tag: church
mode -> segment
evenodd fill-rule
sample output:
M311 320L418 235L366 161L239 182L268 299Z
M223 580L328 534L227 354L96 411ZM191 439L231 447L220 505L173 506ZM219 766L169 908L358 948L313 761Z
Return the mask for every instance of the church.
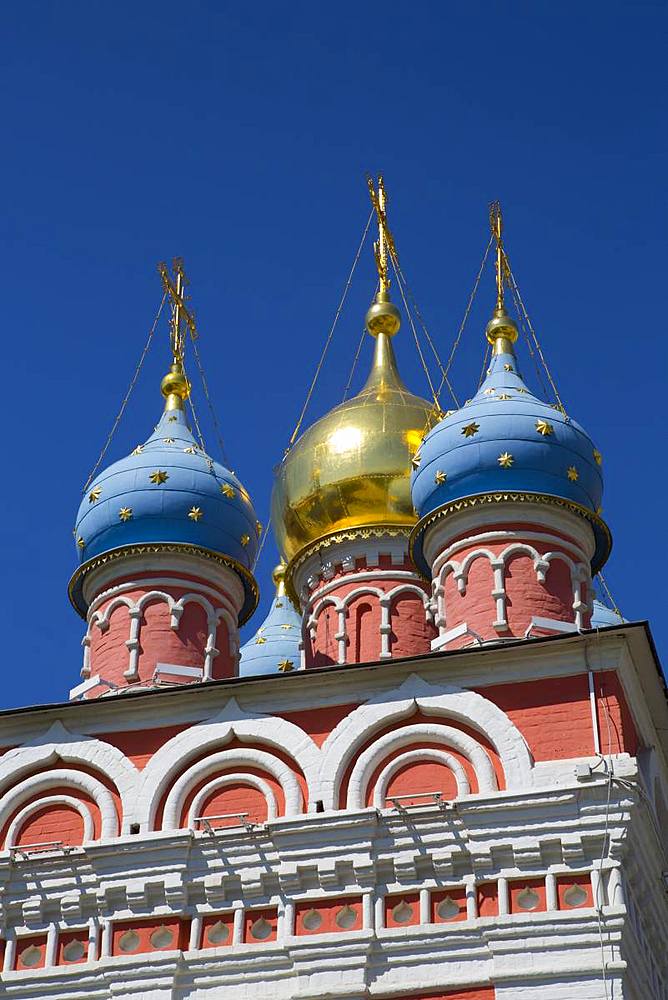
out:
M604 459L591 435L566 411L550 378L553 400L539 398L521 371L516 344L526 317L504 246L500 208L492 206L490 248L496 259L496 287L487 289L489 323L478 335L482 377L465 402L446 412L403 384L392 345L407 315L392 298L403 286L382 181L370 182L378 283L364 322L373 357L363 389L296 434L275 470L270 525L282 559L273 573L271 611L242 646L239 629L255 614L260 592L253 570L266 534L240 476L209 456L193 413L185 358L195 334L182 263L160 270L170 314L170 353L156 402L157 426L127 456L93 471L75 519L76 564L68 591L83 631L80 677L62 677L70 699L3 712L0 745L0 997L153 1000L668 1000L668 709L663 676L647 622L628 622L596 596L613 537L601 514Z

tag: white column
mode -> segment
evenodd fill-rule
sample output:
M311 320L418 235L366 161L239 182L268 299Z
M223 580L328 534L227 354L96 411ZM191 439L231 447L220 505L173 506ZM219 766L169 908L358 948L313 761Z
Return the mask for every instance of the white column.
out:
M346 664L347 655L346 644L347 646L346 625L346 609L342 608L337 611L338 619L338 630L334 638L338 641L338 664Z
M377 931L385 926L385 900L383 896L378 896L375 900L375 927Z
M591 875L591 882L594 905L597 909L602 910L605 902L604 889L600 870L592 870Z
M428 924L431 922L430 903L430 891L427 889L421 889L419 896L420 920L420 924Z
M243 907L239 907L234 910L233 931L232 944L238 944L242 943L243 937L243 933L244 911Z
M124 673L124 677L129 680L138 679L139 635L142 612L139 608L129 608L130 624L130 637L125 644L129 651L129 657L128 668Z
M48 928L45 955L45 967L51 967L57 964L57 953L58 931L57 925L55 923L51 923Z
M189 943L188 947L191 952L200 948L202 928L202 916L199 914L195 914L192 919L190 929Z
M13 930L8 929L6 933L6 943L3 967L3 972L9 972L13 970L15 962L16 950L17 943L16 940L16 936Z
M558 898L556 877L554 873L548 873L546 876L546 907L548 911L558 909Z
M478 914L477 901L477 890L475 878L474 876L469 876L464 879L465 884L466 898L467 919L470 920L477 918Z
M390 611L390 602L388 598L380 598L381 618L380 630L381 644L381 648L379 656L380 659L391 658L390 641L391 630Z
M620 870L617 866L610 869L608 880L608 897L610 905L617 906L625 905L623 884Z
M504 877L500 877L497 884L498 898L499 915L507 915L509 912L509 897L508 880Z
M111 956L112 946L112 925L109 920L105 920L102 925L101 948L101 958L108 958Z
M88 938L87 961L90 962L96 961L98 957L98 953L100 933L100 928L98 923L94 918L90 918L88 925Z
M284 905L282 924L282 933L279 932L278 937L283 940L287 937L293 936L295 932L295 903L289 900ZM279 914L279 923L280 921L280 912Z
M494 630L505 631L508 626L506 612L506 597L504 575L504 565L502 561L494 560L491 564L493 571L493 585L492 596L496 604L496 619L493 623Z
M371 892L363 893L362 900L362 923L363 929L368 930L374 929L374 901Z

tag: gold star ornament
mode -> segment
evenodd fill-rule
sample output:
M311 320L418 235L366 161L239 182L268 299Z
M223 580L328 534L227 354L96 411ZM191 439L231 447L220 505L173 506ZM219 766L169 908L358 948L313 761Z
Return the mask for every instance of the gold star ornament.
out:
M249 544L250 540L250 536L247 534L243 534L240 539L241 544L245 547Z
M500 466L505 469L510 469L514 462L514 457L509 452L505 452L500 454L497 460Z
M503 367L505 372L513 372L514 370L512 365L508 363L505 363Z
M122 507L119 511L119 518L123 523L131 519L133 515L133 511L131 507Z
M195 446L191 446L184 448L184 453L191 455L193 455L197 454L198 450Z
M203 516L203 512L201 508L197 506L193 506L188 513L188 517L195 522L199 522L199 521Z
M421 461L421 456L419 452L416 452L411 461L412 468L416 470L418 469Z
M143 451L143 445L139 444L138 444L132 452L131 455L136 456L142 453Z
M164 484L168 480L169 476L165 470L155 470L149 474L149 478L151 483L158 485Z
M88 498L90 504L94 503L99 500L102 493L102 488L99 486L95 486L90 492Z
M266 643L267 641L265 637L260 635L257 635L255 640L255 644L261 645Z
M82 549L83 549L85 545L85 541L82 537L78 537L80 538L77 538L77 546Z
M468 438L472 437L480 430L479 424L475 422L471 422L463 427L461 431L462 435Z
M171 437L167 437L163 439L163 443L168 444L173 444L175 443L175 439Z
M535 428L538 433L543 436L549 436L553 434L554 428L552 424L545 420L539 419L536 423Z
M567 471L567 476L569 480L574 482L578 480L579 476L579 472L575 466L570 466Z
M504 393L503 394L499 394L498 399L501 400L509 400L513 397L511 395Z
M434 478L435 484L440 485L445 483L447 479L447 474L441 470L437 470Z
M255 524L256 530L258 537L261 537L263 531L263 527L262 523L258 520L256 520Z
M293 670L294 666L294 662L288 659L284 659L278 663L278 670L281 672L289 672Z
M594 449L593 454L594 459L597 465L601 466L603 460L601 452L597 449Z
M286 630L291 630L293 626L291 625L293 624L285 623L281 625L281 629Z
M220 484L220 492L225 496L232 499L235 495L235 491L233 487L227 483Z

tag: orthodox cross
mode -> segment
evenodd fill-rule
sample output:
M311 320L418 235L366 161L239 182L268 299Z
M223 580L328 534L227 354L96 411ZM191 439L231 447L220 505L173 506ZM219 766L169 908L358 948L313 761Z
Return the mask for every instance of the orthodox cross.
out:
M183 365L185 342L185 336L184 323L188 329L193 340L197 339L197 332L194 317L186 305L185 298L185 289L189 282L186 277L182 258L176 257L172 263L172 276L164 262L157 264L165 293L170 299L172 310L170 325L170 342L175 364Z

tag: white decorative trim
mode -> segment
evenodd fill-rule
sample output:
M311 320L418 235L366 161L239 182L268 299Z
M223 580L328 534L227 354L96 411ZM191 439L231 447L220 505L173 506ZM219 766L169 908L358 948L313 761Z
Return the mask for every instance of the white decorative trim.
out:
M95 802L100 811L101 823L100 838L107 838L118 836L118 821L113 797L100 781L83 772L64 768L56 768L38 776L33 775L19 782L4 792L0 809L0 827L4 826L10 815L27 801L32 799L43 790L60 787L75 787L89 795Z
M138 770L121 750L101 740L70 732L58 720L46 731L26 744L8 751L0 759L0 794L27 774L41 769L45 778L56 772L44 769L55 763L64 764L71 763L89 766L108 777L115 785L121 800L124 832L129 829L137 792ZM89 777L78 770L63 771L65 775ZM104 789L106 795L110 794Z
M207 777L227 767L247 766L259 769L270 773L282 787L285 798L285 816L298 815L303 811L303 802L300 786L294 774L287 765L271 754L251 748L234 748L213 754L194 764L179 776L169 791L165 804L162 825L163 830L177 829L181 828L181 817L186 798L194 786Z
M533 629L535 628L553 632L570 633L577 631L576 626L572 623L565 622L561 620L538 616L532 616L531 621L525 632L525 636L529 637Z
M19 811L12 820L8 830L5 845L5 850L13 847L22 827L32 814L50 806L65 806L74 810L81 816L83 823L83 841L88 841L94 839L94 821L88 805L81 800L74 797L62 794L44 797L34 802L30 802Z
M483 638L476 632L470 628L466 622L463 622L451 629L444 632L431 642L431 651L434 652L444 648L452 642L461 637L467 635L471 636L478 645L483 645Z
M481 794L490 793L498 789L494 768L484 748L471 737L459 730L451 727L426 724L417 724L400 728L384 735L359 755L350 776L346 807L351 810L364 808L368 783L384 758L397 749L422 742L441 743L457 750L471 762L475 772Z
M387 789L396 772L411 763L419 764L427 762L435 762L445 766L453 772L457 786L457 796L461 797L470 794L470 785L463 765L454 756L443 751L422 748L413 750L400 755L388 764L379 775L374 789L373 803L376 808L381 809L386 808L387 796Z
M208 783L195 795L188 814L188 825L193 829L195 817L200 816L203 803L219 789L231 785L242 783L253 787L262 793L267 804L267 820L274 820L278 814L276 798L269 784L258 776L244 772L222 775Z
M413 673L397 689L381 692L352 712L336 726L322 745L322 760L317 798L322 799L326 809L337 809L341 783L348 768L358 756L360 745L368 741L374 732L410 716L419 708L427 714L440 715L463 723L477 730L491 742L499 755L505 776L507 789L513 790L531 787L533 763L527 746L522 736L503 711L478 693L448 685L436 687L429 684Z
M140 785L137 796L142 830L153 830L159 804L164 795L179 781L190 759L198 756L201 765L211 760L211 756L201 758L209 749L212 756L233 739L238 738L247 743L254 742L263 745L263 750L256 751L292 773L281 761L264 751L273 748L292 757L304 775L309 789L316 787L320 753L315 743L301 728L286 720L271 716L246 713L232 697L218 714L178 734L164 744L153 756L141 774ZM226 751L231 754L249 753L242 749ZM295 805L295 811L300 812L300 805ZM234 758L228 758L233 766ZM264 768L273 773L272 768Z

